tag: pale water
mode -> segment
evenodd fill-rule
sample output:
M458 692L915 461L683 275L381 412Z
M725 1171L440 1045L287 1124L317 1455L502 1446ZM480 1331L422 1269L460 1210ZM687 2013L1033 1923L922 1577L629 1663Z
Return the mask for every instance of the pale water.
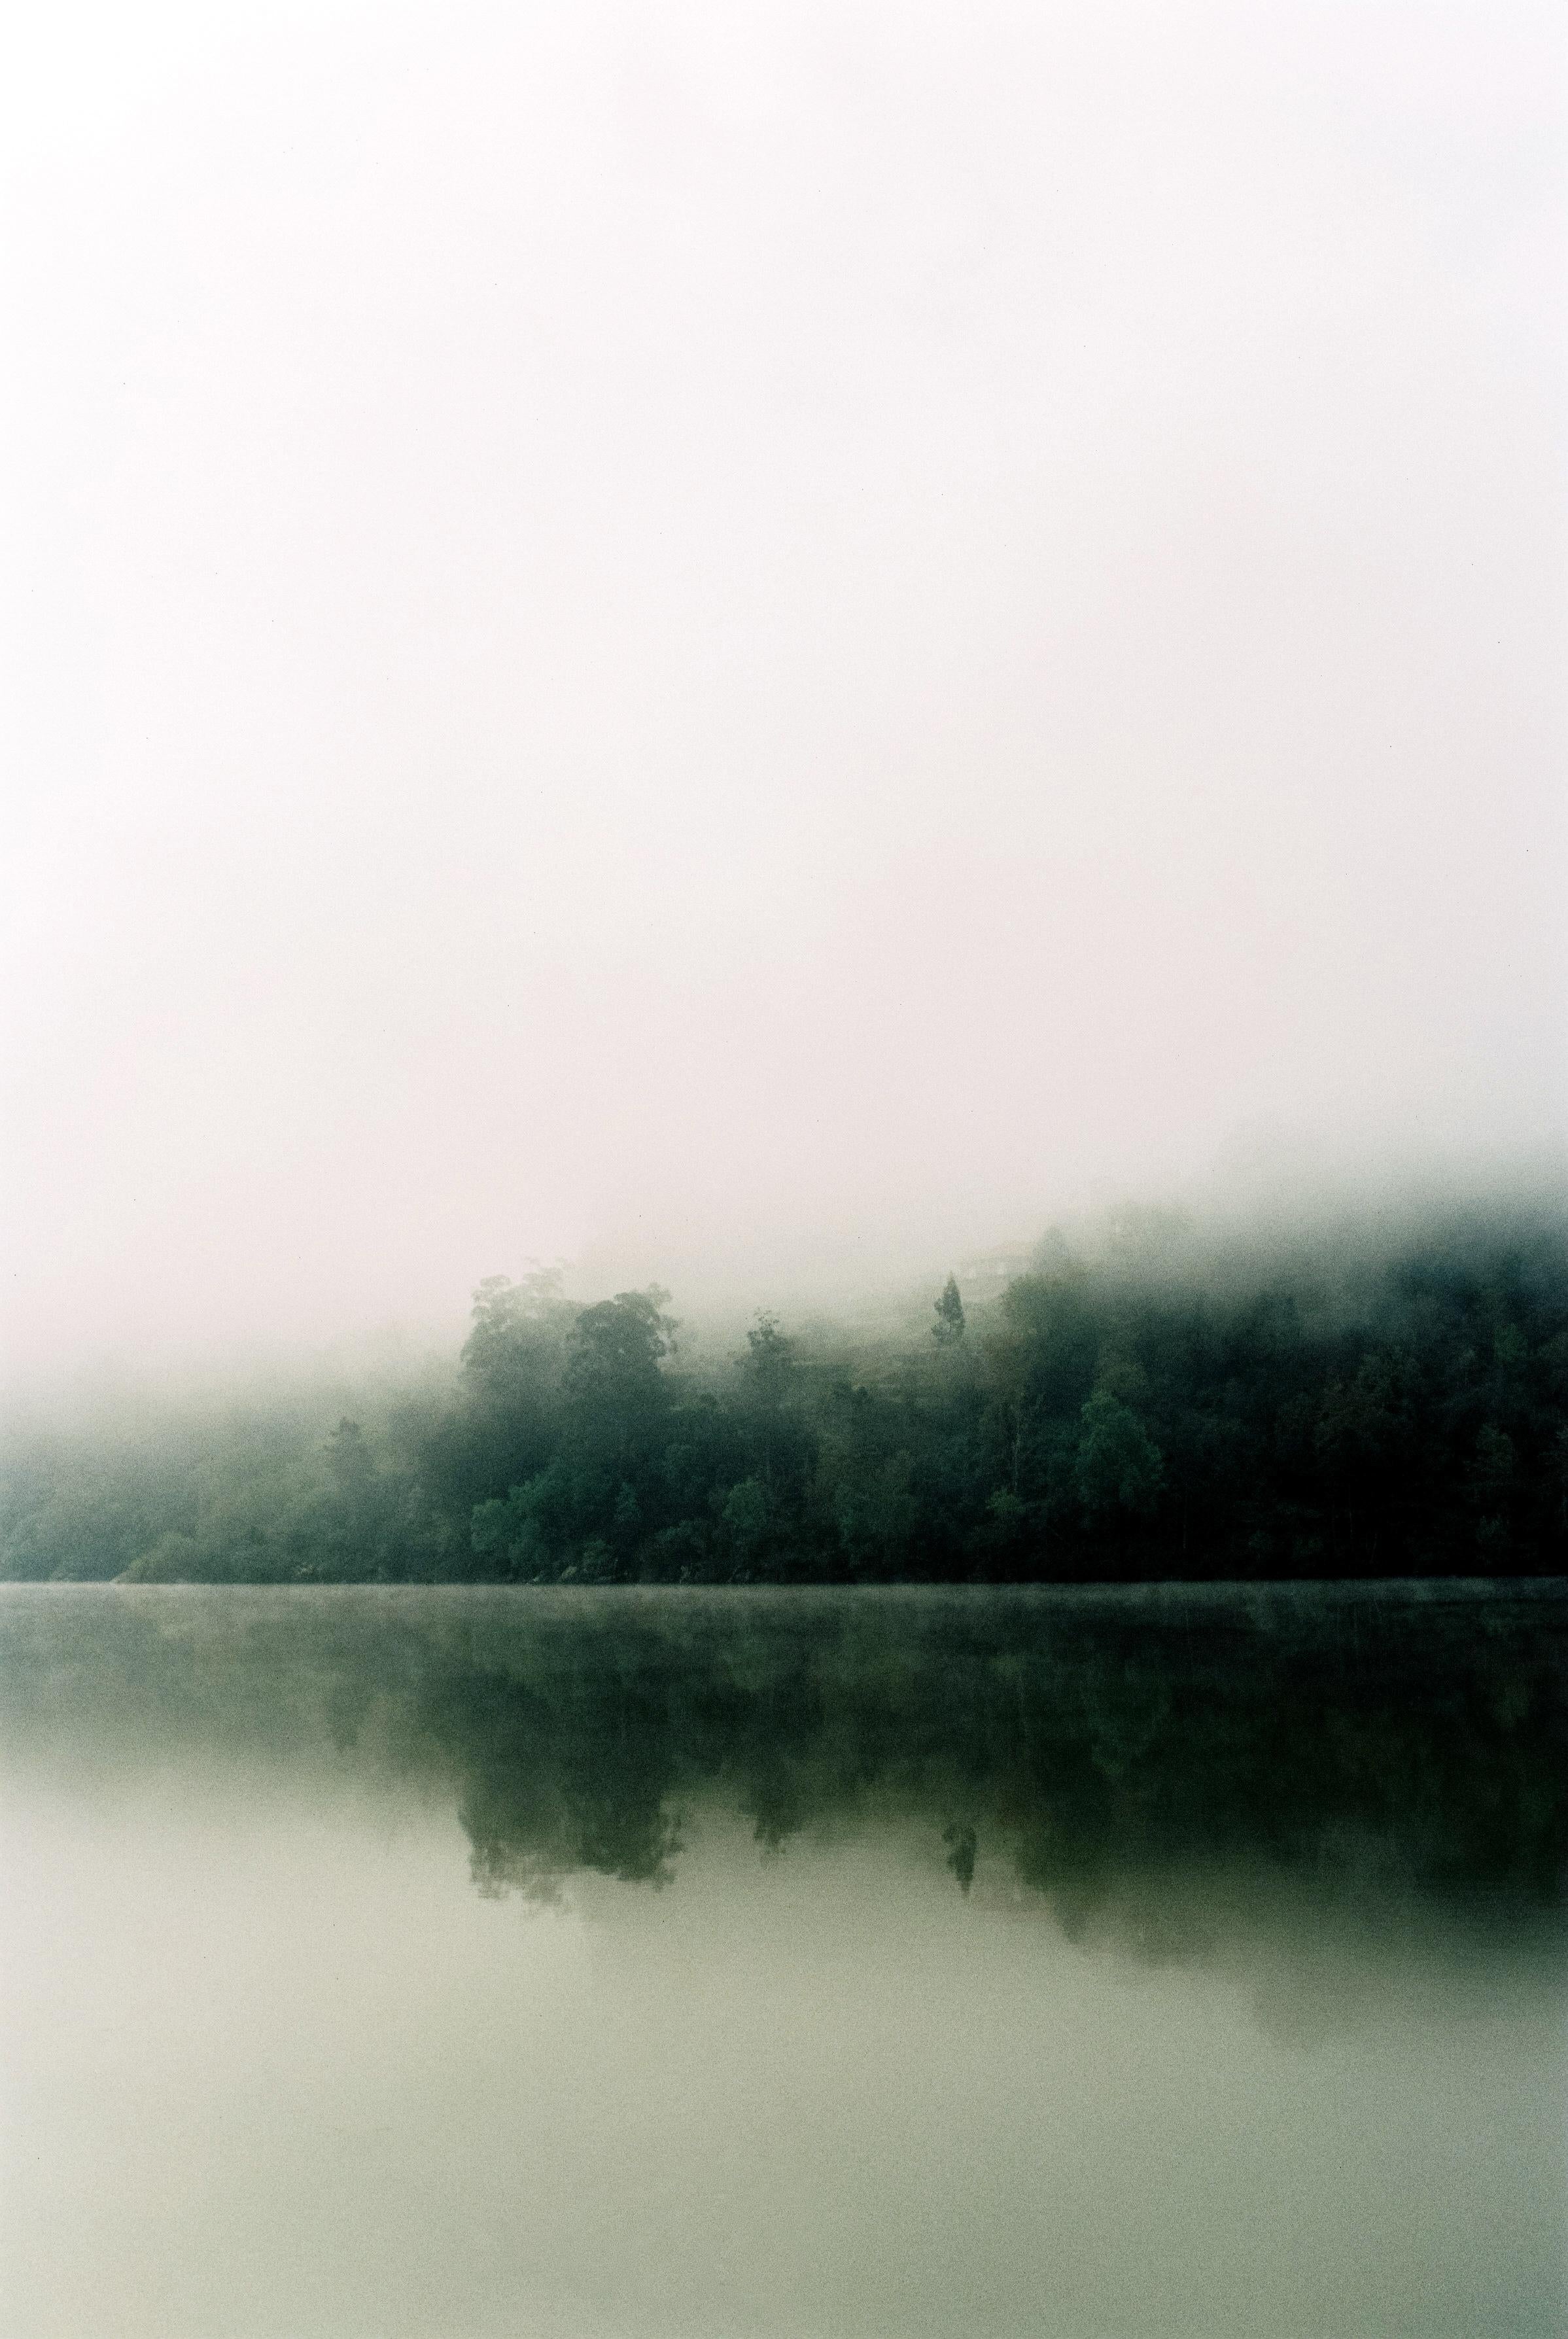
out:
M1561 1890L1568 1807L1561 1587L910 1593L6 1590L0 1596L4 1889L4 2331L9 2339L561 2339L833 2334L1513 2339L1568 2330L1564 2256L1568 2003Z

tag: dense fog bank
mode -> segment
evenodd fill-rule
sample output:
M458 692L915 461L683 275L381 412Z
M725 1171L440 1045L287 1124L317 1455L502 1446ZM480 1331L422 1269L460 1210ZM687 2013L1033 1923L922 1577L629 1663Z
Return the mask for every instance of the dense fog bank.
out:
M657 1286L583 1304L552 1270L482 1283L461 1357L448 1372L350 1397L324 1383L240 1404L159 1407L7 1434L0 1501L0 1577L13 1581L646 1583L1007 1581L1555 1573L1568 1556L1568 1217L1539 1207L1463 1210L1391 1230L1370 1221L1294 1248L1201 1233L1171 1215L1125 1212L1093 1241L1050 1234L1027 1258L974 1263L908 1316L861 1332L760 1313L734 1342L689 1337Z

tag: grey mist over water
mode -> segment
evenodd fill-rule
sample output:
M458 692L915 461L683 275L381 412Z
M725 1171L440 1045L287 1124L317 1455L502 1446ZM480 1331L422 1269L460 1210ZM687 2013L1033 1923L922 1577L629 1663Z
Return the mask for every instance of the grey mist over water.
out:
M1288 2339L1562 2330L1568 1989L1560 1895L1566 1814L1563 1594L1542 1584L978 1592L202 1591L9 1586L1 1596L5 2329L29 2339L490 2339L490 2334L1034 2334Z

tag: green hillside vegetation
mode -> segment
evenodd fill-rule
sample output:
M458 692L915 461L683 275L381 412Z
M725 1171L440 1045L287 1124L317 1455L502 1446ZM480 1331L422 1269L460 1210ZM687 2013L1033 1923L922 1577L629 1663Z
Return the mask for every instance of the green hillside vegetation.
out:
M0 1524L0 1576L11 1581L641 1583L995 1582L1553 1574L1568 1558L1568 1226L1541 1211L1467 1215L1381 1245L1367 1229L1297 1254L1203 1240L1174 1221L1128 1215L1092 1249L1050 1236L1001 1296L967 1307L953 1278L898 1336L810 1332L764 1312L718 1361L687 1354L663 1290L626 1291L584 1306L550 1272L481 1284L462 1356L442 1382L326 1416L306 1398L184 1417L166 1413L127 1430L13 1431L6 1444Z

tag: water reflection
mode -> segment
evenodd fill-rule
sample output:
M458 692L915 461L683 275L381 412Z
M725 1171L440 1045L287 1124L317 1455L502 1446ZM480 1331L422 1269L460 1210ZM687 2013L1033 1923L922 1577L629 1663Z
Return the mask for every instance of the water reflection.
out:
M1513 1586L892 1593L8 1591L0 1601L5 1727L14 1752L48 1745L64 1760L164 1761L176 1750L348 1767L450 1792L471 1847L471 1875L483 1894L548 1897L582 1870L655 1888L678 1876L691 1812L719 1805L743 1813L764 1855L805 1836L862 1837L896 1819L922 1828L962 1891L1037 1897L1072 1938L1121 1907L1156 1951L1172 1951L1221 1874L1293 1883L1315 1907L1400 1901L1479 1925L1550 1927L1561 1905L1568 1851L1568 1707L1563 1599L1554 1584Z
M0 1595L5 2328L25 2339L1358 2339L1553 2334L1563 2328L1564 1702L1561 1592L1101 1594L218 1592L16 1587Z

